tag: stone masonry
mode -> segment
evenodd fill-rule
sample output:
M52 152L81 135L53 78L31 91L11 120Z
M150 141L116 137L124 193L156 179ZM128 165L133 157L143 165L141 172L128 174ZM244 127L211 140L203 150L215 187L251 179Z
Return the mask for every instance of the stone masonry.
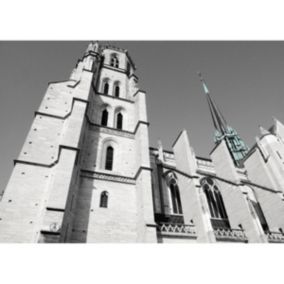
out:
M274 125L268 130L261 128L261 134L243 159L235 163L226 139L219 139L208 158L196 157L186 130L182 131L173 144L171 151L164 150L161 141L156 149L149 146L149 123L147 118L146 93L138 87L138 78L135 74L136 68L127 50L91 42L67 81L49 83L41 104L34 117L31 127L18 158L14 162L14 168L0 203L0 242L49 243L143 242L158 243L234 242L245 243L267 243L284 242L284 159L284 125L274 118Z

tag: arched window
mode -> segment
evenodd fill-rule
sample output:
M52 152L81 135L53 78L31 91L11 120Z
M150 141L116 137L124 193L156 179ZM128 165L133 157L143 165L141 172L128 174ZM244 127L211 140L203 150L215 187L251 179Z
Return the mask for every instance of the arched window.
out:
M112 170L113 166L113 154L114 152L113 147L109 146L108 146L106 150L105 168L107 170Z
M119 61L116 55L114 53L111 57L110 65L114 67L119 68Z
M116 85L115 88L115 97L119 97L120 93L120 89L119 85Z
M107 208L108 206L108 197L109 195L107 191L103 191L100 196L100 207L103 208Z
M177 185L173 183L171 183L170 186L171 200L173 213L176 214L182 214L182 208L180 196L179 189Z
M220 191L214 180L208 177L201 180L201 185L205 193L209 208L211 217L211 222L214 228L215 227L223 227L230 228L230 227L227 214L222 196Z
M269 232L269 227L259 202L251 200L249 200L251 203L259 220L264 231L265 232Z
M104 85L103 93L107 95L109 91L109 83L107 82L105 82Z
M116 124L117 127L116 128L121 130L123 125L123 115L119 112L117 115L117 124L116 122L117 126Z
M101 125L106 126L107 126L108 118L108 112L105 108L105 110L103 110L102 114Z
M115 59L113 55L111 58L111 60L110 65L114 67L115 67Z

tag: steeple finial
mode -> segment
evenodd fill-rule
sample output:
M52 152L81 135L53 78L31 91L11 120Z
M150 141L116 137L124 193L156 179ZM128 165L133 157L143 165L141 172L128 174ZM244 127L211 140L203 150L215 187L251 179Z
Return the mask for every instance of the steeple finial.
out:
M198 74L198 75L202 84L203 88L205 93L209 95L209 93L210 95L209 90L202 75L200 71L196 73Z

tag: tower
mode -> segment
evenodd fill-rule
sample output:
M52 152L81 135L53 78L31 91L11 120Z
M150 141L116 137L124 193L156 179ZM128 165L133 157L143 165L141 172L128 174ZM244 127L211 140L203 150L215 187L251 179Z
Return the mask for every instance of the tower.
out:
M6 189L0 199L0 242L80 243L93 242L150 242L154 243L241 242L284 242L284 223L282 218L284 211L283 185L284 125L275 119L273 126L267 130L260 128L261 135L249 151L234 129L229 126L211 96L203 78L200 77L208 102L215 131L215 146L210 155L210 159L196 155L186 130L182 130L173 143L171 150L165 150L160 140L157 148L149 147L148 121L146 107L146 93L139 89L135 66L127 50L92 42L74 68L68 80L49 84L18 158L14 161L15 165Z
M198 73L206 96L210 111L210 112L215 130L214 136L214 140L215 144L217 144L224 140L226 144L232 158L236 166L241 166L241 161L246 155L248 151L248 148L240 137L235 129L228 125L224 117L215 103L211 96L208 88L201 74L202 73Z
M68 81L50 83L38 111L36 113L31 127L18 158L0 204L0 242L117 242L156 241L151 188L151 173L149 155L148 123L146 109L146 93L137 87L138 77L134 74L135 66L127 50L109 46L102 46L97 43L90 43L82 58L78 61Z

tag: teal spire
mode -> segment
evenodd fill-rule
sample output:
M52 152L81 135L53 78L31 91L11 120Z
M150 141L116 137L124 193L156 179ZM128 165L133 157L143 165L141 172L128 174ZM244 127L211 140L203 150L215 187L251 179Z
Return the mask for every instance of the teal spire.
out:
M200 78L206 96L210 111L214 127L217 135L224 135L226 131L227 125L227 123L224 117L217 106L213 99L211 98L210 93L205 81L200 72L198 74Z
M221 112L212 98L206 83L200 72L198 74L205 94L208 102L210 112L215 130L214 138L214 142L217 144L224 139L226 143L234 162L237 166L241 166L241 161L246 155L248 151L248 148L244 142L240 137L236 131L236 130L229 126Z
M205 94L209 95L209 90L204 80L201 75L201 72L200 75L202 84Z

